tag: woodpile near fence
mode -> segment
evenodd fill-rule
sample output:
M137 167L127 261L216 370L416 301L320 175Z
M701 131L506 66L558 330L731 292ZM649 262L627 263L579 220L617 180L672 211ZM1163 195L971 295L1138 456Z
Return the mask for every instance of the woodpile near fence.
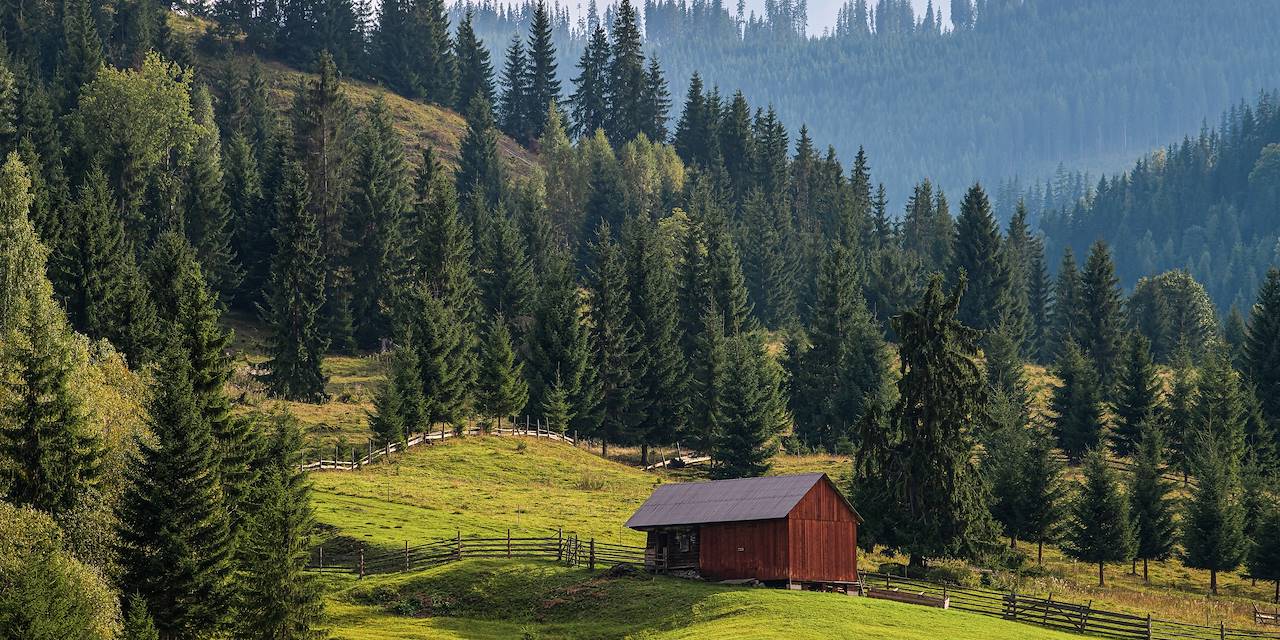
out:
M1119 640L1221 640L1247 638L1280 638L1280 633L1229 628L1224 625L1200 625L1157 619L1150 615L1142 616L1099 609L1088 603L1074 603L1020 594L1015 591L1006 592L987 589L951 586L927 581L875 573L863 573L864 589L882 591L897 589L899 593L910 593L922 598L945 600L950 608L1076 633Z

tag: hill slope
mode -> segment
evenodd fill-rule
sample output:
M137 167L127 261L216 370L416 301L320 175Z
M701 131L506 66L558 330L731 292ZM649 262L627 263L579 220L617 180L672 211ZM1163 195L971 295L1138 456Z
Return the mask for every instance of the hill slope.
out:
M834 594L718 586L678 579L643 576L611 577L539 562L466 561L415 574L371 579L336 592L330 603L335 637L353 640L385 640L411 638L485 639L532 638L547 639L618 638L726 640L739 638L928 640L939 637L954 640L1006 639L1055 640L1073 636L953 610L947 611Z

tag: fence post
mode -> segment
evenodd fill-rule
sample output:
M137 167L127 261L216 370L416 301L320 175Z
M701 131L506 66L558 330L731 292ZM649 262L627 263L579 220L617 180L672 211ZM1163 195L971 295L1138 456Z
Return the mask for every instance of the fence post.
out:
M364 576L365 571L364 554L364 544L362 543L359 548L359 553L358 576L361 580Z
M1220 621L1220 639L1225 640L1226 636L1225 631L1225 623L1224 621Z
M323 546L322 544L318 547L319 559L319 572L322 574L324 570L324 563Z
M510 528L507 528L506 551L506 555L509 559L511 556L511 532Z
M1011 591L1009 598L1009 618L1015 621L1017 620L1017 598L1016 589Z
M407 539L404 546L404 563L405 571L410 571L410 566L409 545Z
M1148 613L1146 623L1146 636L1147 640L1152 640L1152 617L1150 613Z
M455 550L456 559L461 559L463 553L462 542L460 532L460 528L456 532L456 552Z
M557 560L558 562L563 560L563 528L559 527L557 535Z
M595 567L595 549L594 538L591 538L589 542L589 571L594 571Z

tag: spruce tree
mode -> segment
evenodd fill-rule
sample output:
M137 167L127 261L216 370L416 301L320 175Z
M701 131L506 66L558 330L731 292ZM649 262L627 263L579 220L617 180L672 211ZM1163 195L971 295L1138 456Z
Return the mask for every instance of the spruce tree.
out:
M547 270L542 276L531 330L528 337L529 357L530 406L545 408L549 406L551 392L562 393L569 406L569 419L573 419L579 409L578 403L583 393L583 382L590 352L587 331L581 320L579 288L573 273L572 264L565 249L557 249L549 258Z
M486 312L490 314L501 314L518 327L516 334L522 336L532 313L536 289L532 263L528 256L525 241L514 221L503 210L496 211L486 229L486 233L481 246L478 275L481 294Z
M1210 570L1210 592L1217 596L1217 576L1220 571L1234 570L1245 558L1247 542L1244 530L1245 513L1239 500L1240 487L1238 469L1240 462L1238 452L1234 452L1208 429L1204 428L1195 432L1192 470L1196 480L1182 520L1182 544L1184 551L1183 563L1189 568Z
M528 129L529 141L535 140L541 137L545 129L550 105L560 101L561 84L556 75L556 51L553 39L551 20L545 0L536 3L530 29L528 48L528 80L527 91L524 96L526 113L528 118Z
M629 0L621 0L610 33L612 37L611 57L608 68L608 92L609 110L606 128L611 142L617 147L633 139L644 129L644 96L646 84L643 47L636 11Z
M298 93L293 108L293 155L305 175L308 192L307 206L315 220L321 242L319 251L325 266L324 295L320 329L335 350L348 351L353 347L350 301L351 288L345 274L348 245L346 213L346 202L352 179L351 162L355 155L352 151L353 111L343 86L337 65L327 52L321 52L316 61L316 78Z
M369 350L377 345L379 340L390 336L395 297L403 289L409 253L406 219L409 213L412 195L408 171L403 155L403 145L395 129L385 102L379 96L367 111L367 118L357 138L357 158L355 162L355 188L352 194L348 222L353 243L349 261L353 280L358 286L354 287L351 306L355 320L355 337L358 345Z
M547 388L540 406L547 428L554 432L563 434L568 431L573 410L570 404L569 391L558 376ZM607 441L603 441L603 455L607 455Z
M969 285L960 307L960 321L983 330L995 329L1003 315L1012 312L1014 292L1009 263L1000 233L995 221L986 195L980 185L975 184L966 194L956 225L956 237L949 269L949 281L955 282L960 272L967 273Z
M148 611L145 599L135 593L127 598L128 605L123 622L122 640L160 640L159 634Z
M699 75L696 71L691 78L684 103L681 117L677 123L674 145L682 160L688 164L707 168L713 153L713 130L715 114L711 113L704 95L704 86Z
M225 505L230 517L231 532L237 537L242 533L247 511L247 497L256 478L254 467L258 452L257 432L252 422L245 417L233 415L227 387L234 371L230 353L233 332L222 327L216 294L210 289L192 251L175 255L180 261L172 264L168 270L178 275L169 289L173 297L173 315L165 318L186 354L191 366L191 383L196 405L209 426L214 442L214 458ZM172 234L180 242L186 242L176 234Z
M379 388L374 398L374 411L369 414L369 423L378 443L383 445L406 441L411 432L427 430L432 426L426 423L426 406L422 388L422 382L417 350L410 341L397 347L392 354L388 377Z
M1247 417L1238 373L1231 367L1224 354L1219 352L1209 355L1200 367L1191 417L1196 438L1207 437L1213 440L1213 451L1220 453L1231 474L1238 479L1246 452L1246 425ZM1204 448L1204 444L1192 441L1195 449Z
M1250 578L1269 580L1275 583L1275 593L1272 603L1280 603L1280 508L1273 505L1263 512L1246 560Z
M257 492L255 510L246 544L235 628L237 637L249 640L318 640L328 635L320 626L324 620L323 588L315 575L304 570L313 547L316 524L310 498L310 485L305 471L301 470L303 437L299 424L291 418L283 417L277 420L269 439L267 460Z
M63 313L54 300L52 286L45 274L46 251L26 215L31 199L27 169L12 153L0 172L0 281L4 286L0 298L0 362L4 363L0 386L0 449L10 468L6 499L18 505L28 505L56 515L67 513L90 497L96 482L100 455L96 436L91 432L87 407L76 385L79 374L74 339Z
M979 332L958 321L957 314L964 287L963 277L951 294L944 293L941 276L935 275L917 306L894 318L894 328L901 341L897 400L886 416L875 410L863 420L858 471L854 485L861 506L865 500L878 522L871 531L880 541L909 555L913 566L920 566L930 557L972 556L998 534L988 508L985 484L976 465L976 431L986 389L977 360Z
M239 132L231 136L224 155L224 176L231 219L233 249L243 268L243 275L235 301L237 306L248 307L259 301L269 273L271 257L274 252L270 232L274 216L269 201L264 197L263 178L258 158L248 138Z
M704 274L707 290L714 299L724 318L728 336L755 329L755 323L747 292L739 254L726 220L724 211L717 205L711 205L702 210L699 222L705 245L705 269Z
M778 450L777 438L787 426L788 420L781 384L781 372L767 353L762 339L756 333L734 337L727 343L724 400L725 421L712 453L716 463L712 470L712 478L731 478L761 476L771 468L771 460Z
M1242 371L1246 371L1246 349L1248 332L1245 320L1237 305L1232 304L1223 327L1223 339L1230 353L1233 366Z
M627 222L623 235L623 245L627 266L627 283L631 307L629 317L637 342L637 405L644 415L641 428L646 454L648 444L666 444L676 441L685 429L689 411L687 359L680 347L684 338L680 332L680 318L676 289L674 265L668 251L663 245L657 227L641 217L634 217Z
M1025 501L1024 528L1022 535L1024 539L1037 544L1037 564L1043 565L1043 545L1058 540L1067 508L1066 500L1067 490L1062 479L1063 464L1057 459L1052 436L1038 427L1032 433L1028 450L1023 466L1023 497Z
M1071 511L1066 540L1062 550L1070 557L1083 562L1098 563L1099 588L1105 586L1105 563L1125 561L1133 557L1135 536L1129 514L1129 505L1121 491L1121 483L1108 467L1102 450L1092 450L1084 457L1084 477Z
M1052 293L1052 286L1049 281L1045 259L1043 241L1037 237L1031 245L1028 268L1027 299L1028 330L1024 344L1024 352L1033 362L1042 363L1052 361L1051 345L1052 327L1050 316Z
M524 364L517 359L505 318L500 313L493 316L483 341L477 389L478 407L482 414L497 418L497 427L501 430L503 416L517 416L528 402L528 384L524 377Z
M413 223L416 227L413 240L413 258L418 271L414 276L432 292L442 297L447 305L468 323L474 322L479 308L473 261L473 231L461 214L453 186L444 173L430 170L430 163L424 161L415 182L416 204L413 215Z
M528 105L529 81L528 59L518 34L513 36L511 43L507 49L501 83L502 87L498 109L498 126L504 133L523 144L532 139L530 117L526 110ZM467 114L471 115L474 102L467 109Z
M272 393L288 399L315 402L324 400L327 378L322 370L322 361L329 342L320 327L320 315L325 299L325 268L317 219L308 204L307 178L299 164L291 162L284 169L284 177L276 199L277 225L273 231L277 252L273 258L266 305L261 314L271 330L268 346L269 355L264 380Z
M420 287L411 293L411 305L414 310L412 332L414 345L418 352L421 390L425 405L423 424L426 428L436 424L460 426L470 414L474 401L476 366L474 350L475 339L471 322L442 295L428 288Z
M1136 540L1135 557L1143 561L1143 582L1149 582L1148 564L1149 560L1164 560L1172 555L1176 539L1176 531L1173 520L1173 500L1169 495L1173 488L1163 478L1163 454L1165 444L1161 433L1152 420L1142 423L1142 431L1135 450L1135 465L1129 492L1130 508Z
M690 418L683 439L692 450L709 454L715 451L726 424L726 395L728 387L728 346L726 337L723 332L724 322L713 302L709 302L700 330L694 342L696 346L690 361Z
M192 108L196 123L199 128L185 182L185 219L187 236L195 250L203 271L213 288L224 301L229 300L244 276L232 243L232 214L225 189L221 142L208 90L201 86L192 96Z
M1185 485L1190 473L1193 459L1192 450L1194 446L1194 420L1193 416L1197 383L1196 373L1184 356L1175 360L1173 375L1164 421L1167 426L1166 437L1171 455L1171 464L1182 473Z
M571 125L571 132L578 137L588 137L606 126L609 116L608 87L608 70L610 62L610 47L607 35L603 27L597 25L590 35L581 57L577 64L578 76L572 79L574 90L569 99Z
M667 83L663 75L661 66L656 56L651 56L646 70L641 112L643 125L641 131L652 141L659 143L667 142L669 135L667 123L671 106L671 98Z
M1080 460L1085 453L1099 445L1103 429L1102 400L1097 375L1092 365L1074 342L1068 342L1057 362L1054 372L1062 383L1054 388L1050 402L1054 434L1064 452L1073 460Z
M598 402L594 407L577 407L587 431L607 443L646 445L637 429L643 418L635 380L642 372L637 370L638 360L637 336L629 318L632 303L629 296L625 258L607 223L601 222L591 247L592 263L589 278L590 290L588 319L590 327L591 360Z
M1105 243L1098 241L1092 246L1081 275L1080 300L1083 321L1080 345L1095 365L1103 388L1109 391L1113 386L1117 373L1122 344L1125 322L1122 296L1109 250Z
M1280 270L1273 268L1268 271L1265 281L1259 290L1256 301L1251 310L1243 350L1244 369L1262 402L1263 414L1271 424L1280 424Z
M1055 359L1062 355L1068 342L1075 342L1080 346L1080 338L1084 330L1083 306L1080 277L1074 255L1068 246L1064 251L1053 289L1053 305L1051 310L1048 355Z
M457 63L458 82L453 104L454 110L460 113L466 112L475 96L481 96L489 104L493 104L496 97L493 81L493 71L490 54L476 35L473 26L474 11L468 7L458 27L455 48Z
M208 421L198 405L193 387L191 364L175 335L161 354L148 407L148 423L155 440L138 442L139 454L119 513L121 543L120 556L125 571L120 584L126 592L141 594L161 635L168 637L203 637L222 629L229 612L234 544L218 480L215 445Z
M882 332L868 310L862 295L856 248L849 241L834 241L823 257L818 275L816 304L810 312L809 343L801 356L792 381L792 408L796 421L796 435L809 445L831 451L850 447L857 440L857 427L872 404L878 400L886 383L889 363Z
M1111 434L1112 448L1117 456L1126 457L1134 455L1139 449L1144 425L1154 423L1160 407L1161 386L1149 352L1149 343L1145 337L1135 332L1127 340L1117 376L1115 397L1111 404L1115 425Z
M156 331L155 310L135 259L133 249L126 240L123 220L115 213L105 174L95 167L87 175L72 209L76 227L66 238L66 248L60 252L61 269L66 275L62 279L69 283L67 307L74 326L91 338L109 340L135 364L148 362Z
M476 198L492 209L503 197L504 175L497 149L497 135L488 103L480 96L476 96L471 103L467 116L467 132L461 143L459 165L456 176L458 198L464 206L471 206L471 199Z

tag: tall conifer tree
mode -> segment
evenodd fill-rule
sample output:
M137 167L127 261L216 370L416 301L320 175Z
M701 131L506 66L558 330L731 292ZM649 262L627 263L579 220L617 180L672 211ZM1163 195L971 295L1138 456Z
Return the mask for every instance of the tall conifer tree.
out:
M1130 560L1135 546L1135 538L1129 515L1129 507L1115 473L1107 467L1105 457L1101 450L1094 450L1085 455L1084 478L1072 507L1064 553L1079 561L1097 563L1099 587L1105 586L1105 563Z
M1115 397L1111 404L1116 421L1111 437L1113 449L1117 456L1128 457L1138 452L1145 425L1155 423L1160 406L1161 386L1149 352L1149 343L1146 338L1135 332L1127 340L1117 376L1117 385Z
M612 37L611 59L608 70L608 85L609 113L606 129L610 140L617 147L635 138L644 128L644 97L646 86L643 45L635 9L629 0L621 0L610 32Z
M483 414L496 418L498 428L502 428L502 417L515 416L524 409L528 400L528 384L524 377L523 363L518 360L513 349L512 338L505 319L500 313L493 316L483 341L478 382L478 407Z
M352 306L357 344L365 348L373 348L381 338L390 337L394 299L403 289L409 255L408 229L406 222L411 204L412 193L401 140L396 132L385 102L380 97L368 108L367 117L357 138L356 179L348 222L353 240L350 262L353 280L359 286L353 287Z
M481 198L480 202L492 209L503 197L504 177L497 147L497 134L488 103L478 94L471 103L467 119L468 125L466 134L461 144L459 166L456 176L458 197L464 206L471 206L472 198Z
M1172 554L1176 541L1176 531L1173 520L1173 500L1169 495L1173 488L1163 479L1163 459L1165 443L1159 429L1154 426L1153 421L1143 423L1142 437L1138 439L1135 455L1135 465L1129 492L1130 508L1136 540L1135 557L1142 560L1144 582L1149 582L1148 564L1150 560L1164 560Z
M592 135L597 129L604 129L608 120L608 70L610 62L610 47L607 35L603 27L597 26L592 32L584 50L577 64L578 76L572 79L574 90L569 99L570 113L573 134L580 137Z
M191 364L177 337L171 335L169 345L162 353L149 404L149 426L156 440L139 443L140 454L122 505L121 558L125 571L121 583L126 592L142 594L162 636L201 637L218 632L227 620L231 602L232 561L234 545L218 479L213 434L194 394Z
M1055 367L1055 372L1061 383L1053 391L1050 403L1054 432L1060 446L1071 459L1079 460L1087 451L1099 446L1103 428L1102 399L1096 372L1092 365L1073 342L1068 342Z
M724 400L725 420L712 454L717 462L712 471L712 478L733 478L765 475L771 467L771 460L778 450L777 436L785 429L788 421L781 385L781 373L777 365L767 354L761 337L753 334L734 337L727 343Z
M458 69L458 85L455 92L453 106L455 111L466 112L475 96L482 96L487 103L493 104L496 98L493 82L493 71L490 53L476 35L472 24L475 12L468 8L458 28L455 46Z
M269 344L270 360L266 363L267 373L263 378L272 392L285 398L315 402L324 399L327 377L322 370L323 356L329 342L320 327L320 314L325 300L324 265L319 228L314 213L308 205L307 178L300 165L291 162L285 167L283 182L277 195L276 208L277 225L273 232L278 250L273 259L266 306L261 315L271 328Z
M1121 350L1125 323L1122 295L1108 247L1100 241L1092 246L1081 276L1080 299L1083 324L1080 336L1080 346L1094 363L1104 389L1109 391L1115 382Z
M976 184L966 193L956 225L956 238L948 278L954 283L961 271L967 274L969 285L960 307L960 320L971 326L984 330L995 329L1003 315L1012 312L1014 292L1006 250L986 195L981 186Z
M540 0L535 6L530 31L528 46L528 90L525 95L525 111L527 115L529 128L529 142L541 137L545 129L550 105L554 102L560 102L561 84L557 76L556 49L554 45L551 20L545 0Z

